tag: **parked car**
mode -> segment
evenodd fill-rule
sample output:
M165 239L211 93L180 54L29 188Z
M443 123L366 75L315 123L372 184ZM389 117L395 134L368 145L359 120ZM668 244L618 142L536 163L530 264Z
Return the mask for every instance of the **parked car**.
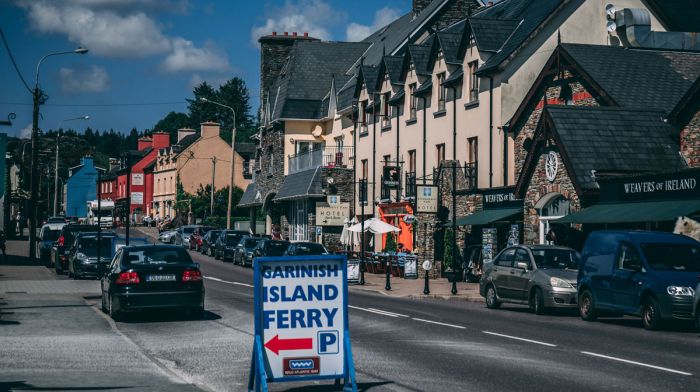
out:
M189 243L190 237L196 228L200 226L196 225L186 225L178 228L176 232L175 236L173 240L173 244L182 246L189 249Z
M693 316L695 321L695 325L696 329L700 332L700 283L699 281L695 289L695 293L693 303ZM700 276L699 274L698 279L700 282Z
M214 227L206 226L197 226L194 230L190 237L189 244L188 248L191 250L200 251L202 243L202 239L205 233L215 228Z
M158 237L158 241L163 243L172 244L174 239L175 235L178 232L175 230L170 230L168 231L164 231L160 233Z
M327 250L322 244L311 242L296 242L288 245L287 249L285 250L284 255L293 256L321 255L326 255L330 253Z
M242 237L248 234L246 231L234 230L223 230L220 234L216 242L214 251L216 260L220 258L224 261L230 260L233 261L234 253L237 245Z
M42 262L44 262L47 267L51 267L51 251L55 241L60 237L61 228L65 225L65 221L62 223L49 223L42 226L37 241L37 249L36 253Z
M99 248L100 254L99 260L97 256L98 249L97 232L82 232L77 234L74 244L69 251L68 262L68 276L77 279L84 277L101 277L104 273L112 257L112 238L117 235L113 232L102 232L100 235L100 241Z
M528 305L535 314L543 314L549 308L576 308L577 293L576 288L576 281L579 258L575 250L564 247L545 245L522 245L505 248L491 263L487 263L483 276L480 282L480 293L486 300L487 308L498 308L503 302Z
M259 237L246 236L242 237L239 243L236 248L234 255L234 264L239 264L243 266L252 266L253 252L258 243L263 239Z
M263 239L256 246L253 252L253 266L254 264L254 259L257 257L268 257L283 256L290 243L291 242L279 240Z
M84 232L97 231L97 226L93 225L67 224L62 227L60 235L54 244L51 252L52 265L55 269L57 274L61 274L68 269L68 252L75 240L77 233Z
M46 224L65 224L67 223L67 219L65 217L61 216L55 216L53 217L49 217L46 222Z
M168 308L187 309L194 317L201 318L204 312L204 297L205 293L202 275L198 264L193 262L188 252L180 246L168 245L148 245L144 246L131 246L120 248L101 279L102 309L114 319L119 320L123 313L156 308Z
M609 313L615 315L627 314L641 316L643 327L651 330L660 328L664 322L671 321L692 320L694 289L700 268L700 242L688 237L669 233L638 231L598 231L590 234L584 245L578 276L578 299L581 318L587 321L595 320L597 316Z
M214 254L215 243L218 238L220 234L223 230L210 230L202 237L202 244L200 249L201 253L206 255L213 256Z

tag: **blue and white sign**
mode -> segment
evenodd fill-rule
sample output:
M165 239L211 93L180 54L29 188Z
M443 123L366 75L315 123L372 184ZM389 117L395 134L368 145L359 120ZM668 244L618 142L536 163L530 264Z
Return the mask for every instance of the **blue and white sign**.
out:
M254 283L255 303L255 343L248 390L267 390L267 381L296 381L314 379L345 379L345 390L356 391L356 387L348 329L347 304L347 262L344 256L302 256L298 257L268 257L255 259Z

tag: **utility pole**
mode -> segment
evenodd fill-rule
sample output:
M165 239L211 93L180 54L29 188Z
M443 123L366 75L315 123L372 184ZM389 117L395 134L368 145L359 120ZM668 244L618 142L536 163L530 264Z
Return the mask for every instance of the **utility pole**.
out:
M97 259L98 265L101 261L101 219L102 215L101 206L101 196L102 198L101 189L101 170L97 169L97 229Z
M131 214L130 210L131 204L131 194L130 190L131 182L131 169L130 154L127 152L125 155L126 168L127 170L126 184L127 202L126 211L125 234L125 245L127 246L129 245L130 231L130 224Z
M232 149L231 158L231 166L230 168L231 172L230 185L228 194L227 215L227 221L226 225L228 231L231 229L232 202L232 198L234 185L235 173L235 148L236 128L234 122L234 127L232 128L232 132L231 151ZM234 119L235 117L235 111L234 113Z
M210 216L213 216L214 199L215 185L215 178L216 164L217 160L215 155L212 159L212 179L211 184L210 205Z

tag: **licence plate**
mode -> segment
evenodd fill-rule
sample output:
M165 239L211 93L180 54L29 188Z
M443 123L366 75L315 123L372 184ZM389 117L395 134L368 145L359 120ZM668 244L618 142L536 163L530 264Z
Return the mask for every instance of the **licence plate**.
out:
M149 275L146 277L146 281L151 282L161 282L176 281L176 277L173 273L168 275Z

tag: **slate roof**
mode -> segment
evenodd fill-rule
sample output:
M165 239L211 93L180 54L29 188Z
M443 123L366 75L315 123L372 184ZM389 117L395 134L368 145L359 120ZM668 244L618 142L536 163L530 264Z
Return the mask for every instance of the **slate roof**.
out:
M383 62L385 69L389 76L390 82L393 84L398 84L402 82L402 77L401 73L404 61L404 56L384 56Z
M620 47L576 44L562 44L563 51L572 57L576 64L598 84L618 105L628 108L644 108L669 114L700 76L700 53L634 49Z
M695 0L642 0L651 11L661 19L662 23L666 26L669 31L692 32L700 32L700 8Z
M393 106L397 105L401 103L405 97L405 92L403 88L400 89L400 90L389 99L388 103Z
M339 111L350 107L355 96L355 92L357 87L357 77L353 76L338 91L337 96L337 108Z
M413 93L417 96L428 94L432 91L432 78L429 78L417 88Z
M415 67L416 74L421 75L431 75L432 69L428 69L430 62L432 49L430 44L428 45L409 45L408 50L411 58Z
M256 151L256 145L253 143L236 143L235 146L235 151L241 155L251 155L255 153Z
M284 181L276 195L273 202L297 199L303 199L311 197L323 197L323 194L321 184L320 167L291 174L290 174L285 177Z
M181 153L183 151L192 144L199 138L200 134L198 133L194 133L187 136L186 136L178 142L172 146L174 152L177 154Z
M489 19L478 17L469 18L469 24L477 45L479 51L492 52L497 52L503 45L520 23L521 21L517 19Z
M464 68L460 67L458 69L451 73L449 77L443 81L443 84L447 86L451 85L456 82L462 79L464 74L463 69Z
M324 117L328 112L322 106L322 101L330 90L332 80L335 76L337 86L345 84L351 76L345 74L348 65L360 57L370 44L359 42L338 42L304 41L296 41L290 53L287 63L270 90L271 108L273 112L271 117L273 121L282 118L295 118L316 119Z
M371 93L377 91L376 86L378 78L379 67L369 66L365 65L361 67L361 75L363 79L366 86L368 92Z
M461 33L456 33L438 32L436 35L444 56L446 62L452 64L461 64L461 60L459 57L459 51L462 35Z
M518 26L513 31L497 52L484 63L478 70L479 73L487 73L496 70L499 65L515 52L556 9L566 1L564 0L504 0L490 7L485 8L473 15L473 17L489 19L510 20L515 19L520 21Z
M664 171L682 170L687 167L678 152L679 147L673 136L675 132L672 126L663 121L663 113L646 110L632 110L619 108L578 106L546 106L544 113L552 122L569 161L569 167L579 184L585 189L593 189L598 187L591 170L609 173L652 173Z
M260 206L262 205L262 200L256 201L255 198L257 194L257 188L255 183L250 183L247 187L238 203L236 207L245 208Z

